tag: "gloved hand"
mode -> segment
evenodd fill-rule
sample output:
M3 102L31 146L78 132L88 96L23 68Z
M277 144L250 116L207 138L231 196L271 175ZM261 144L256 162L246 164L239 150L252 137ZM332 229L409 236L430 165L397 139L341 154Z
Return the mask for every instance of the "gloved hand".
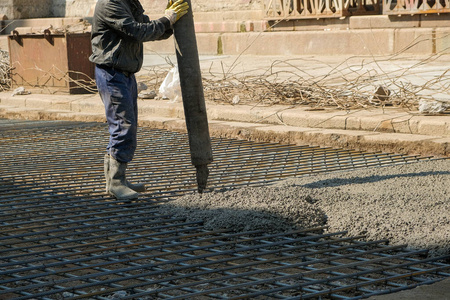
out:
M167 17L172 25L188 12L189 7L188 3L184 2L184 0L177 0L177 1L173 3L172 0L170 0L168 3L167 9L165 11L165 17Z

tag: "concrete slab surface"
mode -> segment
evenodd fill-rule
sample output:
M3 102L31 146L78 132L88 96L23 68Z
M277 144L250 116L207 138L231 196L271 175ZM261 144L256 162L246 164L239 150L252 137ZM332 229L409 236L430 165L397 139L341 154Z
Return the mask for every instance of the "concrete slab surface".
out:
M316 111L309 110L307 106L291 106L235 105L215 103L206 99L211 132L212 136L296 144L339 147L362 150L391 152L438 156L450 156L450 113L437 116L424 115L404 108L388 108L372 107L348 111L332 108ZM265 75L269 72L280 72L280 76L289 76L293 71L312 78L329 78L333 84L338 85L358 72L369 72L375 70L379 73L385 72L402 78L424 83L437 78L448 71L450 56L430 57L375 57L371 56L351 57L327 56L297 56L293 57L279 56L202 56L200 61L204 78L235 76ZM21 119L91 121L105 122L102 102L98 94L78 95L41 94L37 93L12 96L12 91L2 91L0 95L0 118ZM140 125L183 131L185 127L182 103L165 100L139 100ZM435 284L397 293L373 297L372 300L450 300L449 279ZM146 55L143 70L137 74L138 78L146 75L154 68L171 69L165 56L155 55ZM171 55L170 60L175 63L175 57ZM401 70L409 70L402 74Z

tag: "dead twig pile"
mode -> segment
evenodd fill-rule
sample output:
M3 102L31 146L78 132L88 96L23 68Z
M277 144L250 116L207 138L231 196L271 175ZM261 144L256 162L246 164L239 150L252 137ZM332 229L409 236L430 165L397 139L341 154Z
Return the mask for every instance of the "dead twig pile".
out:
M244 65L245 57L241 56L236 59L231 66L225 66L222 61L213 60L207 72L203 71L203 82L206 101L235 105L239 104L273 106L271 105L308 106L312 109L323 109L329 107L345 110L362 109L373 107L399 107L408 110L417 110L422 101L442 102L450 107L450 78L449 57L442 54L437 54L422 58L412 57L398 54L386 57L362 56L348 57L340 60L328 57L328 62L318 58L308 57L274 61L269 64L261 62L262 67ZM168 71L167 67L154 67L148 70L148 75L140 78L148 87L157 91ZM242 71L235 71L242 67Z
M422 60L408 60L405 66L405 58L391 57L375 60L368 57L356 57L348 58L334 67L320 61L314 61L302 59L295 59L273 62L268 70L245 72L235 75L210 73L204 78L205 96L208 100L219 103L261 105L306 105L316 109L328 107L334 107L345 110L378 107L392 106L405 108L409 110L417 109L421 100L448 101L450 97L450 68L433 69L430 65L439 64L439 55ZM433 70L429 74L423 71L425 66ZM313 65L321 67L315 69Z
M9 90L11 86L10 71L10 65L9 52L0 49L0 87L2 91Z

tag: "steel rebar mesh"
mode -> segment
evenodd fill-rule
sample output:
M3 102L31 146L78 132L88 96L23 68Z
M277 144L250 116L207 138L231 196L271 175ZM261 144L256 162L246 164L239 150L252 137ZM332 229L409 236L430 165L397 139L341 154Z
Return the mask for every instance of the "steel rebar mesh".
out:
M0 177L1 234L0 239L0 298L11 299L165 299L238 299L242 298L281 299L357 299L434 282L449 276L449 266L436 258L425 258L426 251L411 251L402 246L388 246L386 240L366 242L363 237L345 237L345 232L325 233L322 227L283 233L269 234L260 231L238 232L223 230L208 231L203 228L201 221L195 222L158 214L158 205L195 189L195 169L190 165L187 138L184 134L144 128L140 130L140 148L130 174L133 179L147 182L149 189L136 202L122 203L104 193L102 154L107 132L105 125L57 122L15 122L0 133L2 139L0 163L2 170ZM315 147L304 147L213 138L215 161L211 168L210 186L217 187L259 185L286 177L338 170L415 162L426 158Z

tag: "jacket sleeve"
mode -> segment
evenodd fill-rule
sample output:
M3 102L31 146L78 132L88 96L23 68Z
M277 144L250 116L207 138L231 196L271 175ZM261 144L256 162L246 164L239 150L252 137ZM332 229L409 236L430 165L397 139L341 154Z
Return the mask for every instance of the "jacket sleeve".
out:
M165 31L165 33L157 40L164 40L170 38L173 34L173 29L169 29Z
M165 17L147 22L142 23L135 21L129 8L120 0L113 1L109 1L105 8L105 12L103 20L109 27L114 29L119 35L141 42L151 41L160 39L171 27L170 25L170 21Z
M173 34L173 30L172 28L168 28L161 37L158 38L158 40L164 40L170 38ZM144 23L149 23L151 22L150 18L146 15L143 15Z

